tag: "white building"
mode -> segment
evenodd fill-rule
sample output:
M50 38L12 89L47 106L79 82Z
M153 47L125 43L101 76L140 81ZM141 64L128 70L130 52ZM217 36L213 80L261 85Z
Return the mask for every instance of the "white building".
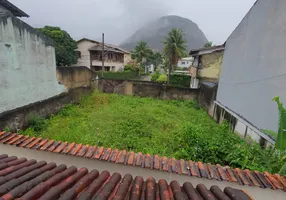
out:
M84 66L89 68L95 71L98 71L102 70L102 43L97 41L85 38L82 39L78 41L77 42L77 46L78 62L74 65L72 66ZM123 70L125 65L129 62L131 61L131 56L130 52L117 46L109 44L105 44L104 48L106 52L104 60L105 61L104 63L105 71L118 71Z
M65 91L64 86L59 84L56 77L56 66L55 49L52 41L18 18L19 17L30 17L25 13L7 0L1 0L0 3L0 80L0 113L11 110L49 98L59 94Z
M182 59L178 61L177 66L179 68L189 68L191 65L193 61L193 57L184 57L186 58L182 58Z

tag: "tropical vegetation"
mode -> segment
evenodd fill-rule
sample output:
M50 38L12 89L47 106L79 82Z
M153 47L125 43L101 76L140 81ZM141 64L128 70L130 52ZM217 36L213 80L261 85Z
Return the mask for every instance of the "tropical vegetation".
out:
M211 41L208 42L203 46L207 48L208 47L212 47L213 46L213 42Z
M136 46L135 48L131 53L132 59L136 60L138 63L142 63L141 64L146 62L147 58L151 55L152 51L148 45L145 41L139 41Z
M96 92L85 98L77 105L68 105L63 108L58 115L54 115L47 119L38 119L33 117L29 128L23 132L26 135L33 135L39 137L71 142L115 148L138 152L148 153L153 155L157 154L161 156L174 157L178 159L194 160L212 164L229 165L233 167L277 173L285 161L285 153L269 148L264 150L256 143L249 144L235 134L231 132L227 125L220 126L208 116L208 114L194 101L161 100L157 99L135 97L112 94L105 94Z
M164 44L163 53L164 56L166 60L168 60L169 65L168 72L168 83L170 83L170 77L171 71L175 69L176 65L178 62L178 60L186 55L187 48L186 43L187 45L187 41L184 39L184 35L182 30L180 29L172 29L164 39L163 44Z
M57 66L69 66L77 62L77 58L75 50L76 50L77 46L77 44L67 32L58 27L48 26L46 26L42 28L37 28L37 31L41 32L48 37L53 41L55 46L56 62Z

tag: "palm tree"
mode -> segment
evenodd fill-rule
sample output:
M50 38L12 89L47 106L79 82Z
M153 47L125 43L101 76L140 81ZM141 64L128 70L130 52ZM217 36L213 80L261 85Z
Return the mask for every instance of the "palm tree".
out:
M184 57L186 54L187 48L186 43L188 42L184 39L184 35L182 30L180 29L172 29L164 39L163 44L164 44L163 53L164 57L169 61L168 80L168 85L170 82L170 74L171 70L174 70L175 66L180 58Z
M212 47L213 46L213 42L211 41L208 42L203 46L207 48L208 47Z
M145 74L146 72L146 62L147 58L151 55L152 51L149 47L147 43L144 41L139 41L136 46L133 52L132 51L132 56L137 62L142 64L145 65Z

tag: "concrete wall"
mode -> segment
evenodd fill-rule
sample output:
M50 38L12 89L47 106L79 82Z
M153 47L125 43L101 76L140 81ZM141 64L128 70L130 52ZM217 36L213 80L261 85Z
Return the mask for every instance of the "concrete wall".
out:
M77 63L72 66L84 66L88 68L90 68L90 53L88 49L95 45L97 43L94 43L90 41L86 40L83 40L77 43L77 50L81 52L81 58L78 58L78 59Z
M94 81L96 77L96 73L88 68L86 67L57 67L57 77L58 81L62 84L68 89L72 89L80 87L83 87L92 86Z
M223 55L224 51L220 51L218 52L214 52L210 54L201 55L202 69L199 70L199 74L198 75L203 79L218 80L221 69L222 62L223 58Z
M278 125L278 113L277 106L272 100L274 96L280 96L280 98L286 105L286 69L285 65L286 61L285 52L286 36L285 32L286 22L286 1L280 0L258 0L254 6L227 40L220 78L217 98L219 102L228 107L249 121L260 129L267 129L277 131Z
M47 117L51 115L51 114L55 114L59 112L66 104L78 103L82 97L86 96L92 92L92 87L79 87L81 88L71 89L69 92L60 94L51 98L46 99L43 101L39 101L35 103L6 112L0 114L0 130L7 126L13 131L17 131L17 129L24 129L28 127L28 120L31 113L35 114L42 117Z
M154 82L140 81L114 80L104 79L100 79L99 82L98 86L99 90L108 93L113 93L131 95L143 97L149 97L162 99L169 100L197 100L199 90L187 88L184 88L172 87L157 83Z
M38 33L31 27L17 18L7 15L1 15L0 18L0 94L0 113L10 110L32 103L46 99L59 94L65 91L64 86L58 84L56 77L56 71L55 50L51 41L43 35Z

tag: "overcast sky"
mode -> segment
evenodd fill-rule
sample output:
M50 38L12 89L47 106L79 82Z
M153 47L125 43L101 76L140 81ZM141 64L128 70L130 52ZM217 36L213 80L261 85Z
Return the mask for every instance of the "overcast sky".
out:
M208 39L216 44L223 43L249 10L256 0L8 0L30 15L30 18L24 20L32 26L39 27L46 25L58 26L70 33L73 38L77 40L83 37L97 40L101 38L101 33L104 32L106 36L106 41L110 43L119 44L125 39L130 36L138 29L148 22L164 15L178 15L189 19L198 24Z

